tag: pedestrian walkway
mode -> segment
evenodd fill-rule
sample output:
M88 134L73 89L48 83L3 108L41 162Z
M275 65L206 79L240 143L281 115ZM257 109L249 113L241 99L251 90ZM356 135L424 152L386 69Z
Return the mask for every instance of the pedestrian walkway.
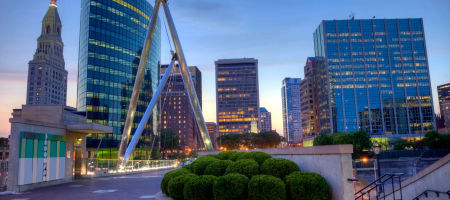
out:
M160 183L164 174L171 170L161 170L159 171L154 171L130 175L84 179L79 180L69 183L37 189L25 192L20 194L0 196L0 199L11 200L78 200L82 199L99 200L106 200L139 199L154 199L155 194L160 191Z

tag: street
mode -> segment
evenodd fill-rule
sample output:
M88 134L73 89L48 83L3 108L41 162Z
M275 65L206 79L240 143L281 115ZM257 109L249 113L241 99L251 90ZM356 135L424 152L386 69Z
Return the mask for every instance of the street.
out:
M103 177L77 180L73 182L59 185L35 189L36 190L27 191L21 194L0 196L0 199L11 200L75 200L86 199L101 200L146 199L153 199L155 194L160 191L160 183L164 174L171 170L162 170L158 171L155 171L138 174L118 176L108 177Z

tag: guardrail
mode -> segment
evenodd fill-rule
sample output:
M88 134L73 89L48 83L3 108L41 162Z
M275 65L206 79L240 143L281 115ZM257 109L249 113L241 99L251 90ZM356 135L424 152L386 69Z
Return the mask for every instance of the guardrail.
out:
M178 166L178 161L176 160L128 160L125 166L119 169L118 160L116 159L94 159L90 158L86 160L86 175L111 174L123 172L131 172L142 171L155 170L160 169L173 168Z

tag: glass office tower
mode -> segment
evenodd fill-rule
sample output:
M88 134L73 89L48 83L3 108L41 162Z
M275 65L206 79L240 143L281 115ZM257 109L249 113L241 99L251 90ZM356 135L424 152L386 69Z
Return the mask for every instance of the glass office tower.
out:
M378 135L387 136L419 136L435 127L429 71L423 25L423 19L390 19L342 20L324 20L314 32L315 55L327 58L327 68L324 75L327 79L327 85L330 89L328 97L330 115L335 119L329 119L332 124L330 132L347 132L363 130L374 136Z
M301 142L303 138L302 131L301 108L301 92L300 88L301 78L285 78L282 82L282 86L281 90L282 96L282 101L283 123L283 135L287 141L292 143Z
M77 106L78 110L87 112L87 121L114 127L113 134L107 135L107 144L103 139L102 146L118 146L127 114L141 53L147 33L148 25L154 8L145 0L82 0L80 29L79 64ZM135 116L132 133L137 126L157 86L159 78L160 44L160 24L158 23L154 37L143 84ZM154 113L143 133L144 137L152 132L157 126L157 113ZM91 141L97 137L92 135ZM88 139L88 148L91 144ZM94 141L93 146L97 147Z
M242 58L238 59L220 59L215 62L216 84L216 110L218 130L220 135L229 134L241 134L251 132L257 132L259 113L259 95L258 72L258 60L251 58Z

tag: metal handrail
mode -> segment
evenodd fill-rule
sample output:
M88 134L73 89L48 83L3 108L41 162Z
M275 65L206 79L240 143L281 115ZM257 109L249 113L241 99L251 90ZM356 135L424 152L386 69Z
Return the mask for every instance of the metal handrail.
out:
M450 199L450 190L446 192L439 191L435 190L426 190L414 198L412 199L415 200L419 200L419 196L420 198L423 194L427 199L428 197L428 193L430 192L435 193L438 198L439 196L439 194L447 194L449 199Z
M401 192L402 188L401 185L401 181L400 179L403 174L404 173L391 173L389 174L385 174L380 177L369 184L355 193L356 198L354 199L356 200L361 199L359 198L364 199L364 197L367 193L369 196L369 200L370 198L370 194L375 188L376 190L376 199L377 199L381 198L380 197L382 193L383 199L386 198L384 194L385 190L384 186L386 182L390 180L392 181L392 186L394 194L395 193L394 180L394 178L398 178L400 194L400 200L402 199L402 195ZM395 194L394 195L394 200L395 198Z

